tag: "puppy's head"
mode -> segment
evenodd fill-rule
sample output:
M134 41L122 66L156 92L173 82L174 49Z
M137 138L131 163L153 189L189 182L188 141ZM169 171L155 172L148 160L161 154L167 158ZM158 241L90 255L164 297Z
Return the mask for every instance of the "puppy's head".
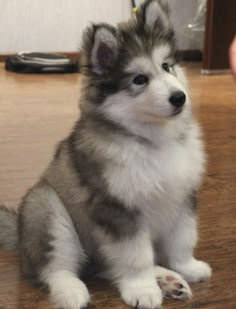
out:
M177 63L176 52L176 41L174 31L169 19L169 10L167 4L164 0L146 0L138 10L136 18L115 28L106 24L93 25L84 33L83 48L81 56L81 70L85 77L84 98L88 108L100 113L113 120L123 123L143 123L160 122L164 120L176 119L188 109L189 102L186 90L186 81L183 72Z

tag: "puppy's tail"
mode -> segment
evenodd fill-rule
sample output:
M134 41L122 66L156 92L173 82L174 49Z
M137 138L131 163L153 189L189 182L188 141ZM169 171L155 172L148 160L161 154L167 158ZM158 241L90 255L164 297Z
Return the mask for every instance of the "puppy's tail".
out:
M17 247L18 240L17 223L17 219L18 215L16 211L7 209L5 206L1 205L0 208L0 248L8 249L9 250L16 249Z

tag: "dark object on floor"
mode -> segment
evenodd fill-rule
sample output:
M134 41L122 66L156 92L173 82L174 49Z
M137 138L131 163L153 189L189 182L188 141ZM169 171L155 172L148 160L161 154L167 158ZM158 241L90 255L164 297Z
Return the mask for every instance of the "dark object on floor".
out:
M182 62L182 61L193 62L201 62L203 58L203 55L201 51L199 50L179 50L177 54L177 56L178 60Z
M5 69L9 71L20 73L74 73L79 71L79 67L78 62L70 59L65 55L49 53L43 53L34 52L30 53L19 53L15 55L8 56L5 62Z

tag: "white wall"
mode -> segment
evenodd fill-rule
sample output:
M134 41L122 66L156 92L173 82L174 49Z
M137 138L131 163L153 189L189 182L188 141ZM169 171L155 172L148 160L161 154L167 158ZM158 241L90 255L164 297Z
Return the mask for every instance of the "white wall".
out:
M30 50L32 49L44 51L73 51L78 49L82 31L87 26L88 22L103 21L110 23L116 23L130 17L130 4L128 0L0 0L0 53L13 52L20 50Z
M131 9L130 0L0 0L0 53L6 54L24 50L53 51L73 51L78 50L83 29L91 22L105 21L114 24L121 21L126 20L131 17ZM185 48L189 47L189 43L186 39L183 33L183 25L186 25L193 13L197 0L169 0L171 4L173 13L173 17L177 32L180 39L180 47Z

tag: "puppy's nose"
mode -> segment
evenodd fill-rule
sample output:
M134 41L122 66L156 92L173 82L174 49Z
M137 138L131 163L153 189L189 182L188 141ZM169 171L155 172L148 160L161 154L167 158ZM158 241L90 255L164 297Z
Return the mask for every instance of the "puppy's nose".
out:
M173 106L178 108L182 107L185 103L186 99L186 97L185 93L181 91L176 91L178 92L174 92L169 99L169 101Z

